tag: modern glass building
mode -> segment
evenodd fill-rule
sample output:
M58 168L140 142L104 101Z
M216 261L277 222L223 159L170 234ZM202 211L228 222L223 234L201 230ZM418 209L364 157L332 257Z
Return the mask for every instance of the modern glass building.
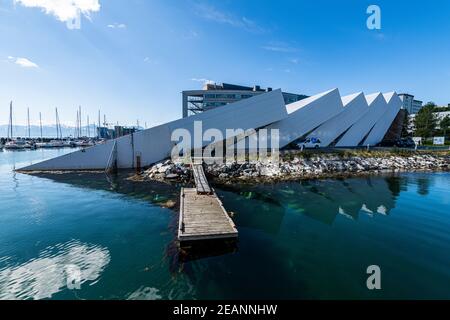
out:
M404 93L402 93L398 95L400 99L401 99L403 103L402 108L403 109L407 110L409 114L414 114L418 113L423 106L423 101L417 100L415 100L413 95Z
M205 84L202 90L191 90L182 92L182 110L183 118L219 107L255 96L263 93L272 91L272 88L263 89L257 85L250 87L224 83L220 84ZM308 97L305 95L282 92L286 104L294 103Z

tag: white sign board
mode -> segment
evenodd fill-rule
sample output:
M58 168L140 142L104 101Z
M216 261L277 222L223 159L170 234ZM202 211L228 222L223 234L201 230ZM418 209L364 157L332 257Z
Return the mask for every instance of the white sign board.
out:
M412 138L413 140L416 145L421 145L422 139L421 137L414 137Z
M445 137L434 137L433 140L433 144L436 145L444 145L445 143Z

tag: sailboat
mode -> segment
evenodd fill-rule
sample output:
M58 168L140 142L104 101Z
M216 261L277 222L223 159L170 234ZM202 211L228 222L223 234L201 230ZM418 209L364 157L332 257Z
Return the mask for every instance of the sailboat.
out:
M16 140L12 140L6 143L4 147L5 150L18 150L31 149L32 147L26 140L22 139L14 139Z
M49 142L44 142L36 143L36 146L40 148L60 148L65 146L65 144L63 140L62 139L62 132L59 117L58 110L57 108L55 109L56 113L56 139L52 140Z
M31 146L26 140L22 139L13 139L13 122L12 117L13 103L11 100L10 105L10 114L9 118L8 135L7 141L3 148L6 150L20 150L29 149L32 147Z

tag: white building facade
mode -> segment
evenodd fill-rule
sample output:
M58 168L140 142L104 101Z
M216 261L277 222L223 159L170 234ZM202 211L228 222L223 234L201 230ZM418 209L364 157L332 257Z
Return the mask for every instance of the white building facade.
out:
M175 133L179 130L189 133L190 145L197 150L220 141L204 141L202 135L200 146L195 143L197 133L196 129L200 126L203 132L215 133L214 137L230 138L229 134L231 130L232 145L243 140L251 146L255 145L251 139L256 139L257 147L272 148L288 148L302 139L314 136L324 140L320 147L355 147L368 145L374 146L383 141L390 129L401 108L402 102L395 92L366 95L360 92L342 98L338 89L333 89L293 103L286 104L282 91L278 89L260 94L230 104L222 108L216 108L194 115L141 131L89 148L29 166L20 170L27 171L84 170L100 170L108 169L113 161L117 168L144 168L163 160L170 158L179 142ZM277 136L268 135L267 139L279 137L276 141L259 141L261 129L278 132ZM182 150L190 155L193 149ZM239 133L242 129L246 134Z

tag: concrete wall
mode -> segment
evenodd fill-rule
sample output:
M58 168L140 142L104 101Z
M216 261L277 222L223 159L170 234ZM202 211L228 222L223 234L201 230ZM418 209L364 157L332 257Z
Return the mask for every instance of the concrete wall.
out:
M273 122L285 118L287 114L281 89L263 94L186 118L177 120L108 142L103 145L98 145L88 149L53 159L21 169L25 171L48 170L102 170L106 168L115 141L117 146L117 160L119 168L133 168L136 164L136 156L141 155L141 166L147 166L169 157L175 142L171 142L171 135L174 129L187 129L193 137L194 121L203 121L203 132L211 128L219 129L225 137L226 129L242 129L246 130L263 127ZM204 141L203 146L209 143Z

